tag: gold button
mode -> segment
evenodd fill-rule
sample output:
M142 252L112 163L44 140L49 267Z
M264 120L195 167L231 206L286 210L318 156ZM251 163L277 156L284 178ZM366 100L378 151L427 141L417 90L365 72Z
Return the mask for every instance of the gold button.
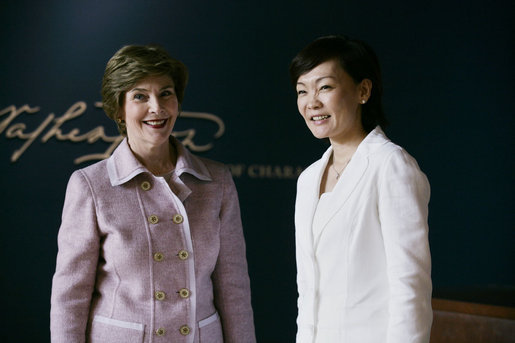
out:
M183 288L179 290L179 293L182 298L188 298L190 295L190 291L188 289L184 288Z
M142 190L147 191L151 189L152 187L151 183L147 181L145 181L141 183L141 186Z
M179 259L184 260L188 259L189 255L189 253L185 250L180 250L178 254Z
M166 296L164 292L162 291L156 291L155 294L155 298L160 301L164 300Z
M162 261L164 259L164 255L163 254L158 252L157 254L156 252L153 256L154 260L158 262Z
M159 328L158 330L157 328L155 332L157 336L164 336L165 332L166 332L164 328Z
M180 333L185 336L189 334L191 330L190 329L187 325L184 325L180 327Z
M159 220L157 216L156 215L152 215L148 217L148 220L150 224L157 224Z
M177 224L181 224L183 222L183 218L182 215L178 214L175 214L173 217L173 222Z

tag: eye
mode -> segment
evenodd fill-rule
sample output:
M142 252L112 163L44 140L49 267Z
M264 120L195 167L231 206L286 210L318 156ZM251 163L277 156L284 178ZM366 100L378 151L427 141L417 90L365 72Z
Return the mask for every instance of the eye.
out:
M320 90L325 90L332 89L333 87L329 85L324 85L320 87Z
M167 97L171 95L174 95L174 91L172 90L164 90L161 94L162 97Z
M297 95L299 96L307 93L306 92L305 90L304 90L297 90Z
M135 95L134 93L133 99L138 100L140 101L145 100L146 96L144 94L140 93L136 93Z

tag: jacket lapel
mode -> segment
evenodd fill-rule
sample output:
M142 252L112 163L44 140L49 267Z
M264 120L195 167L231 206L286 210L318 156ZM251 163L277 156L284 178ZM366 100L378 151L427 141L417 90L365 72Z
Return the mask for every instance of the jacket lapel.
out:
M304 182L299 182L299 187L297 193L295 216L296 226L297 243L301 249L298 249L297 254L304 252L311 260L314 256L313 243L313 230L312 228L314 215L318 201L321 179L328 159L331 155L333 149L329 148L323 155L321 159L316 162L305 170L302 176Z
M118 186L130 180L141 173L147 172L146 168L135 158L131 151L126 137L115 150L112 155L107 159L107 168L111 186Z
M324 218L323 224L321 230L317 231L320 233L314 238L315 248L318 244L319 238L322 235L328 224L333 218L346 204L349 198L356 189L362 178L368 166L368 160L367 156L360 156L357 150L356 152L342 174L330 195L330 201L327 208L317 209L323 211L322 219Z
M330 221L346 204L349 198L357 188L364 176L369 164L369 156L381 146L389 141L379 126L378 126L368 134L358 147L351 160L343 172L338 182L330 195L332 200L327 209L320 209L325 211L323 218L325 218L323 225L317 237L314 237L314 243L316 248L320 237ZM322 167L324 169L332 151L330 147L324 156L326 159ZM317 179L318 185L320 184L320 179Z

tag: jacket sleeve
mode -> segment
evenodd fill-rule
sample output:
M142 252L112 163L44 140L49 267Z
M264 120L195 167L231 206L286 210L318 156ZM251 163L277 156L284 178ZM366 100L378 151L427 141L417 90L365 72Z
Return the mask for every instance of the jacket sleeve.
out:
M379 213L385 248L390 292L389 309L389 322L386 343L402 342L409 343L416 343L429 342L432 319L431 298L432 287L431 280L431 262L428 239L428 205L430 193L430 188L426 177L420 170L415 160L404 150L399 149L392 152L388 158L380 177L379 194Z
M62 216L62 221L58 236L58 251L55 272L52 285L50 321L52 343L76 343L85 341L85 334L90 308L91 297L94 286L99 253L99 237L97 227L95 206L92 192L87 179L80 170L72 174L69 181L66 193Z
M252 343L256 341L251 303L250 284L247 267L245 247L237 192L230 172L227 168L224 173L224 180L222 202L220 212L220 249L217 262L212 276L214 292L214 301L221 318L225 343Z

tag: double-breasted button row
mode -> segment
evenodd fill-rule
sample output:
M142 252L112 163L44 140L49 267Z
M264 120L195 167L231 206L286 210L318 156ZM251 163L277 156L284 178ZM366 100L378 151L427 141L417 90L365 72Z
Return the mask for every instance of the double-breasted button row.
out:
M176 224L181 224L183 221L183 216L179 214L175 214L172 218L172 221ZM159 219L157 215L150 215L148 218L148 222L151 224L157 224L159 221Z
M162 291L156 291L154 295L155 299L161 301L166 300L166 293ZM144 181L139 185L143 191L148 191L152 189L152 184L148 181ZM184 336L189 335L191 331L190 326L184 325L179 328L180 333ZM187 298L190 296L190 292L187 288L183 288L178 291L181 298ZM185 250L180 250L177 255L181 260L185 260L189 258L189 253ZM176 224L181 224L184 220L182 215L176 214L172 217L172 221ZM164 260L164 254L160 252L155 252L153 257L156 262L160 262ZM157 215L150 215L148 218L148 222L151 224L156 224L160 221ZM154 331L157 336L164 336L167 331L163 328L159 328Z

